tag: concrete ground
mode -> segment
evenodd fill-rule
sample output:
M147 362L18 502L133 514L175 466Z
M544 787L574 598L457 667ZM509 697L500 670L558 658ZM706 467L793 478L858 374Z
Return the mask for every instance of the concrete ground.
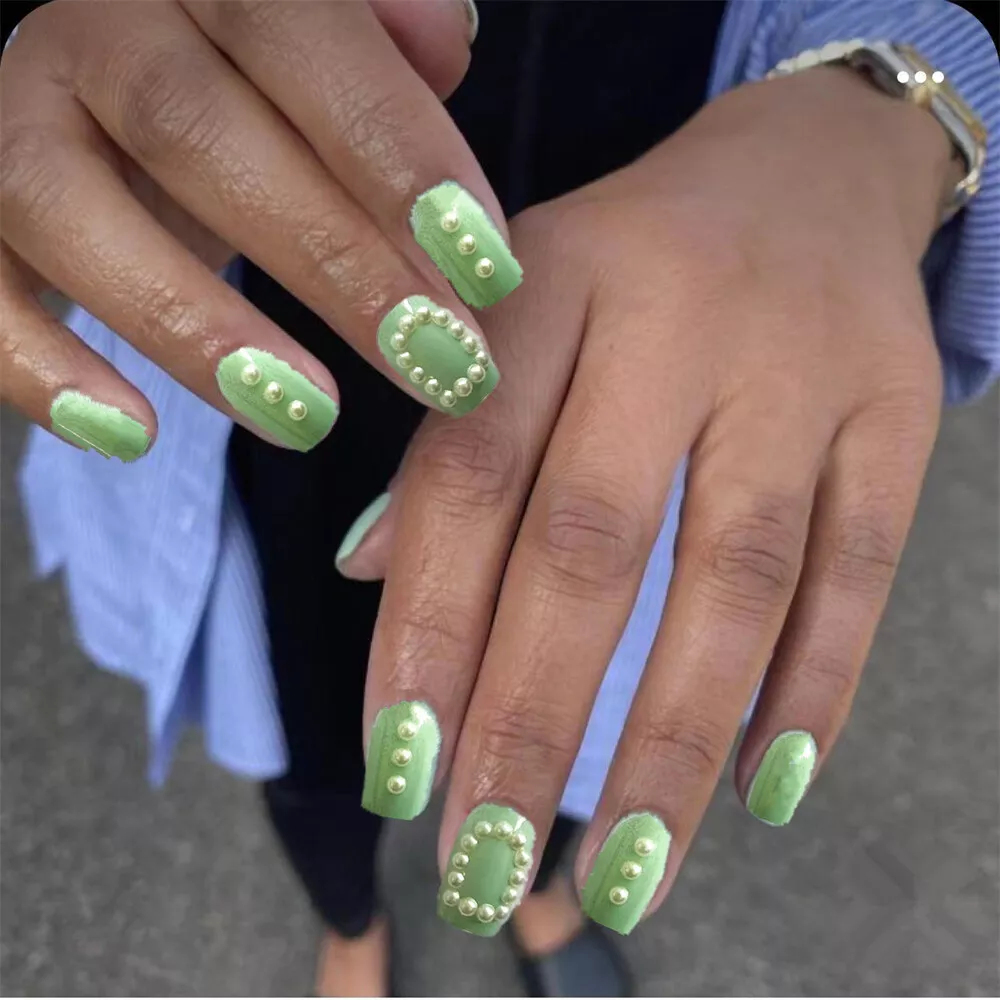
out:
M669 904L623 944L643 995L998 995L998 976L998 777L998 427L995 395L984 406L948 413L910 544L853 716L832 760L790 828L772 831L745 814L728 781L722 784ZM144 782L143 705L136 689L89 666L75 647L59 582L33 580L13 481L24 425L3 414L2 623L2 990L7 996L229 996L308 995L318 929L263 820L254 788L207 764L194 737L187 742L165 791L153 793ZM383 846L382 873L396 928L400 981L417 996L519 995L515 961L504 938L488 942L458 934L433 918L436 810L415 823L393 825Z

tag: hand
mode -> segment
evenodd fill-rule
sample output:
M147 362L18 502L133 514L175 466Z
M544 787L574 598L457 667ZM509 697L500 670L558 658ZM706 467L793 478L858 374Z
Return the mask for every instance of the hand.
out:
M518 897L509 854L494 850L498 822L510 822L537 853L561 796L601 680L633 607L676 469L690 456L670 597L593 821L582 844L577 871L587 913L624 934L665 895L695 834L758 681L770 665L756 713L739 751L736 782L750 809L767 822L785 823L844 722L910 523L938 422L942 380L918 268L951 178L949 140L930 115L882 95L847 71L825 68L734 91L705 108L686 128L630 168L518 218L512 226L530 281L491 317L491 331L508 378L491 405L460 425L427 418L392 489L391 516L344 563L369 575L387 559L386 583L370 663L365 721L373 726L365 804L384 815L409 816L423 808L432 780L434 743L405 718L434 725L419 701L436 715L441 735L438 777L452 769L440 843L440 915L465 930L492 935ZM476 822L494 827L482 848Z
M422 3L225 2L187 0L155 3L51 3L27 17L2 58L2 304L3 396L33 420L79 445L132 460L145 452L156 432L153 408L105 361L41 310L34 294L49 284L65 293L206 401L262 436L304 451L326 436L337 413L337 386L323 366L214 274L235 252L246 254L336 329L355 348L425 402L463 412L479 402L496 381L495 369L462 400L445 391L433 396L387 359L397 357L374 333L390 308L421 291L452 320L473 321L421 247L435 256L466 301L481 307L502 296L519 280L518 268L482 209L466 194L421 195L450 177L477 195L495 219L503 218L484 176L438 99L457 87L469 63L469 19L462 0ZM421 344L445 370L470 360L448 330L424 329ZM454 238L417 211L457 197L468 210ZM451 250L468 223L479 236L480 251L470 258ZM494 245L495 273L483 280L473 273L477 257Z

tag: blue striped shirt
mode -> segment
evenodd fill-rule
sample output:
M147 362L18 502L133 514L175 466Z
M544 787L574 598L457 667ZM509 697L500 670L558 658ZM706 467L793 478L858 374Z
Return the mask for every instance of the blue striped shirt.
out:
M145 394L160 416L157 446L140 462L126 467L71 448L50 434L34 428L20 477L38 569L45 574L62 568L80 641L95 663L140 681L147 693L151 780L164 779L179 734L188 720L202 724L209 756L227 768L255 779L275 776L286 767L286 753L269 662L262 593L252 540L239 503L225 477L229 420L173 381L102 324L76 308L68 323ZM911 44L945 75L986 123L991 138L982 192L963 213L937 236L925 262L925 277L950 402L979 394L1000 371L1000 68L993 41L974 17L942 0L731 0L722 25L707 96L761 77L780 60L831 41L863 36ZM564 796L562 810L581 819L591 816L661 615L670 578L681 489L675 488L632 615L608 670Z

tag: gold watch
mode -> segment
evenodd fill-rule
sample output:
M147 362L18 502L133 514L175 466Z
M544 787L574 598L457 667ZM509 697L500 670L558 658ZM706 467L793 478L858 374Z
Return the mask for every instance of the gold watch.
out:
M986 154L987 132L981 120L946 80L943 72L934 68L912 47L888 42L855 39L844 42L835 41L816 49L807 50L790 59L782 60L766 76L766 80L784 76L820 65L842 64L856 70L882 91L892 96L913 102L929 111L946 131L965 164L966 174L956 186L945 208L942 222L948 221L979 191Z

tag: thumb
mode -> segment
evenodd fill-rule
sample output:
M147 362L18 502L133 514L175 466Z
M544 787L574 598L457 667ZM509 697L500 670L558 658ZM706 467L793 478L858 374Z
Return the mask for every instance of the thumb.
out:
M353 523L345 535L335 558L336 568L346 578L361 581L374 581L383 579L387 567L395 520L391 494L388 490L371 502Z

